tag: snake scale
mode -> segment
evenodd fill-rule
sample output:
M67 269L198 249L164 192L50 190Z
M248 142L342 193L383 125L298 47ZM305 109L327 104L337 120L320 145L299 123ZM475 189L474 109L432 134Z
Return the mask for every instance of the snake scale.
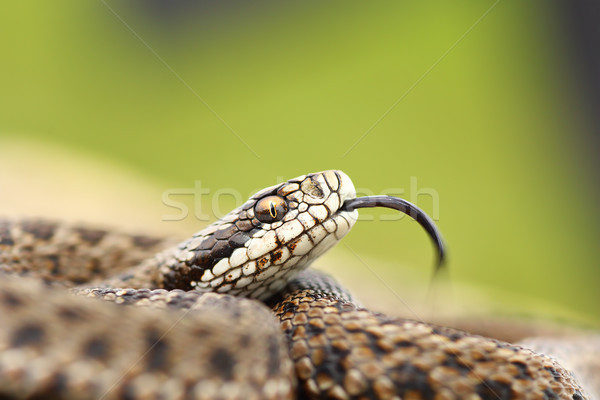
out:
M431 219L409 203L379 196L357 199L352 181L342 171L326 171L298 177L256 193L243 205L178 245L169 240L39 220L0 220L0 399L263 399L320 398L343 399L577 399L589 399L570 372L550 358L515 345L417 321L395 318L367 310L330 276L306 267L340 240L352 228L361 207L391 206L412 216L429 232L442 256L443 245Z

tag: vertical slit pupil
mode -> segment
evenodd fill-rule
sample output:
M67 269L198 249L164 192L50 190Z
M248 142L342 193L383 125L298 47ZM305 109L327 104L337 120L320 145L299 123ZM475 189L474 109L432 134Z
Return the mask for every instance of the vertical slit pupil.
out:
M272 200L269 205L269 209L271 217L275 219L277 216L277 212L275 206L275 204Z

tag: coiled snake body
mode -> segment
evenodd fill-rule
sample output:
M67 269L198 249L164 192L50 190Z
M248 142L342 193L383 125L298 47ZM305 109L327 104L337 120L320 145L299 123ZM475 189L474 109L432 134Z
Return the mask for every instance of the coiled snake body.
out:
M219 221L178 245L151 238L40 221L0 221L0 398L249 399L318 398L351 399L588 399L572 375L552 359L514 345L420 322L388 317L365 309L332 278L306 267L345 235L357 219L357 208L384 204L390 200L378 197L356 200L353 184L342 171L326 171L303 176L261 191ZM412 214L436 240L441 253L442 243L430 220L407 202L395 208ZM155 257L147 256L163 248Z

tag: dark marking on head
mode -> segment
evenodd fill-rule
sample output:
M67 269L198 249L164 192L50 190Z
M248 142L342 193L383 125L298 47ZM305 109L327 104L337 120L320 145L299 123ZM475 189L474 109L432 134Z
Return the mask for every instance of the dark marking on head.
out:
M193 266L200 267L204 269L212 267L212 258L209 250L196 250L194 253L194 258L186 264Z
M226 381L233 379L233 371L235 363L235 359L232 356L229 351L225 349L220 348L214 350L210 357L210 364L214 367L214 371L218 373L221 378Z
M163 336L158 332L152 328L149 328L146 334L146 344L149 349L146 358L146 368L150 371L157 371L157 370L166 372L168 367L169 345Z
M83 350L83 354L88 357L99 360L104 360L107 358L109 351L109 347L108 343L104 338L100 337L96 337L91 339L91 340L84 344Z
M253 229L254 227L250 220L238 220L235 224L240 231L247 232Z
M102 230L95 229L81 228L76 229L81 239L93 245L95 245L101 241L105 236L107 232Z
M230 256L233 250L228 244L226 240L219 240L215 245L210 252L211 257L215 260L215 263L222 258L226 258Z
M262 230L262 224L261 226L255 227L250 231L248 232L248 236L253 237L254 235Z
M238 248L243 247L248 240L250 240L250 236L248 235L244 232L237 232L229 238L228 242L230 246L234 248Z
M228 239L233 235L238 232L238 227L234 224L232 224L223 229L218 230L214 233L214 237L219 240L224 240Z
M202 241L198 247L199 250L211 250L217 242L217 239L213 236L215 235L211 235Z
M230 246L227 240L217 240L212 234L210 237L206 238L194 252L194 256L192 260L185 263L193 268L198 267L200 268L200 275L194 277L190 277L189 281L200 279L205 269L210 268L223 258L229 257L235 248Z
M584 400L584 398L581 392L577 391L575 392L577 393L573 394L572 399L575 400Z
M11 339L11 343L13 347L20 347L38 344L43 340L45 336L45 332L42 327L34 323L29 323L22 326L15 331Z

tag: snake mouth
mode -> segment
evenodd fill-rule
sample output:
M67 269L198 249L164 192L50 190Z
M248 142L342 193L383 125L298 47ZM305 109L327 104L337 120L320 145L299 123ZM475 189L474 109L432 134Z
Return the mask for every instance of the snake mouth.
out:
M422 210L415 205L403 199L390 196L379 195L377 196L369 196L349 199L345 200L343 204L340 208L340 211L353 211L359 208L368 208L381 207L394 209L408 215L423 227L433 242L436 249L437 255L436 272L442 268L445 262L446 254L445 246L441 234L434 221Z

